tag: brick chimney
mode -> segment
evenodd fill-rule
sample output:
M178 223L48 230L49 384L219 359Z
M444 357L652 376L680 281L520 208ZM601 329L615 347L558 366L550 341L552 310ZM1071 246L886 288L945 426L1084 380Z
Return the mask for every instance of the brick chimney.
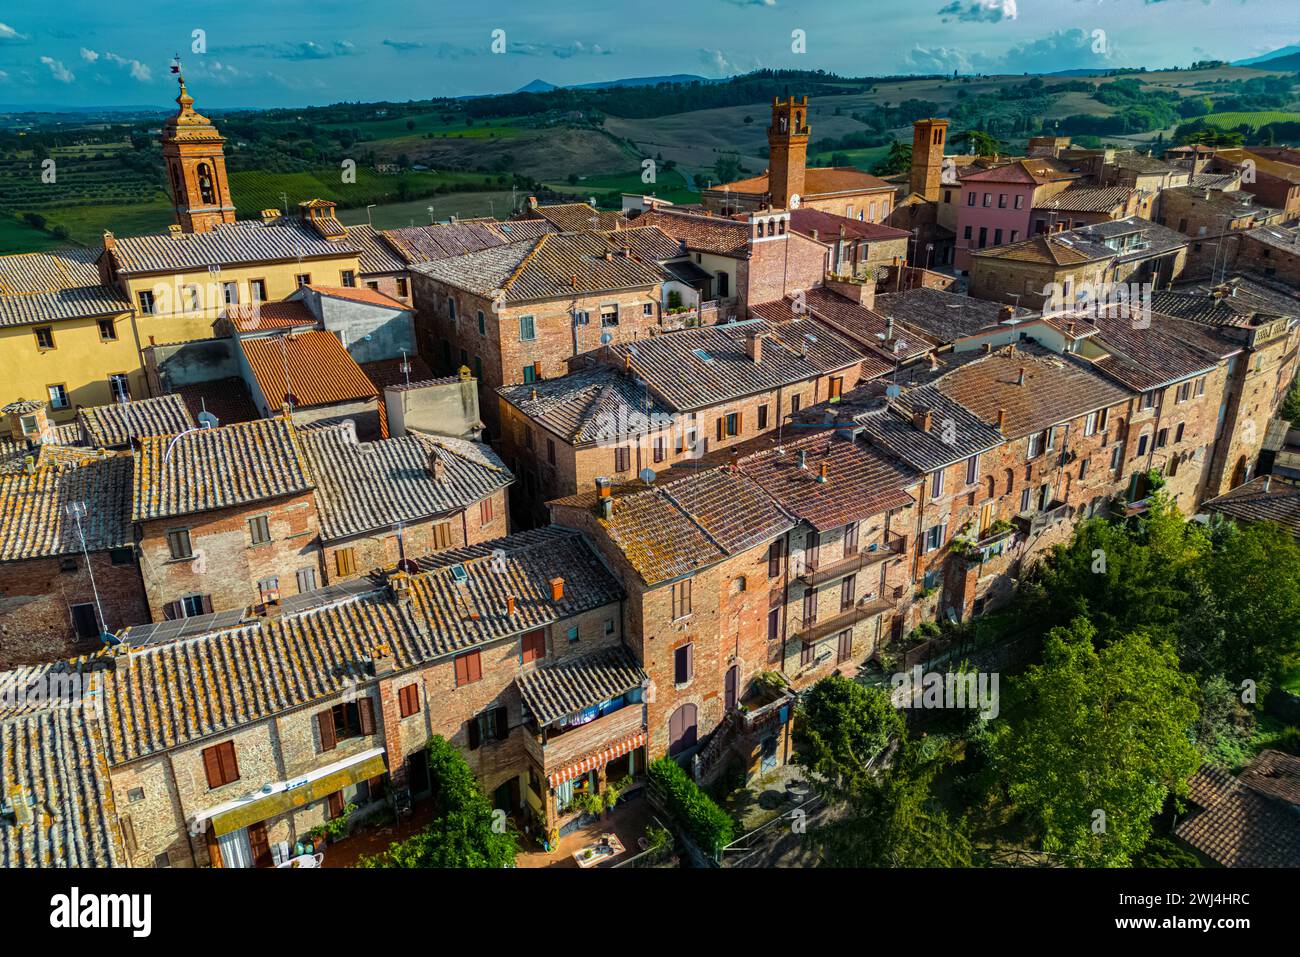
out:
M926 409L914 411L912 420L915 427L924 432L928 433L931 431L933 418L931 410Z
M746 337L746 356L756 365L761 364L762 358L762 332L752 331Z
M1005 424L1006 412L1005 408L999 408L997 414L996 427L1000 432L1005 431Z
M506 601L506 610L507 616L512 616L515 614L516 600L514 595L508 595Z
M825 483L829 481L829 463L823 461L820 466L818 482Z
M1019 368L1016 385L1024 387L1026 375L1026 371L1024 365Z
M445 467L442 461L439 450L430 448L428 456L428 470L430 474L435 481L439 481L443 480Z
M551 598L552 602L556 603L563 602L565 582L562 577L558 576L550 580Z
M612 481L608 477L600 476L595 479L598 496L597 501L597 513L599 517L605 520L612 518L613 501L612 496Z
M376 677L391 673L396 670L396 663L390 647L386 644L382 644L371 649L371 658L373 671Z

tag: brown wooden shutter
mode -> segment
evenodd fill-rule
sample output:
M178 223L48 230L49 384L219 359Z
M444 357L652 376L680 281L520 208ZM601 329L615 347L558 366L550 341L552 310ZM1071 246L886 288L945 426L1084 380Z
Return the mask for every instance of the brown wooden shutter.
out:
M248 827L248 836L255 867L266 868L273 866L273 859L270 847L269 839L265 822L258 822Z
M328 795L327 799L328 817L331 820L341 816L344 806L343 791L337 791Z
M224 783L230 783L239 780L240 775L233 741L228 741L219 746L218 752Z
M687 681L693 680L693 643L686 646L686 655Z
M375 722L372 697L367 696L362 698L358 702L358 711L361 735L371 735L375 733Z
M215 789L223 784L220 761L217 747L211 747L203 750L202 754L209 787Z
M481 660L480 652L475 651L470 654L468 663L469 679L470 682L475 682L482 679Z
M337 744L332 710L327 709L316 715L321 741L321 751L333 750Z
M717 440L722 440L724 437L724 421L723 417L718 417L716 423Z
M495 731L497 740L505 740L509 735L508 711L506 707L500 707L495 710Z
M736 413L737 421L737 435L743 434L743 412Z
M210 595L203 595L201 598L201 603L203 614L211 614L213 611L213 605Z
M458 687L469 683L468 670L468 655L461 655L454 658L455 676L455 682Z

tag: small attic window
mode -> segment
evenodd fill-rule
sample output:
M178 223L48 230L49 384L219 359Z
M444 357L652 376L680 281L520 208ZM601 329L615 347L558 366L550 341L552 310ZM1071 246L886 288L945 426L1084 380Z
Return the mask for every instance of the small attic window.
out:
M691 350L693 355L701 361L707 364L713 364L715 361L713 357L703 349L695 348Z

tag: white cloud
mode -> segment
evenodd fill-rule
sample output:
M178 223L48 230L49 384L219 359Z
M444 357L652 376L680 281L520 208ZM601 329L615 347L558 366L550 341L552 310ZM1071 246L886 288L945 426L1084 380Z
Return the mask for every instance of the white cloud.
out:
M114 53L106 52L104 56L106 60L127 69L133 78L141 82L148 82L152 80L152 73L149 67L138 60L126 58Z
M1016 0L953 0L938 11L942 21L986 22L995 23L1007 20L1016 20L1018 15Z
M99 59L100 55L98 52L84 47L80 48L80 55L82 59L89 63L94 63Z
M67 83L72 83L75 79L75 75L70 71L66 67L61 61L48 56L40 56L39 61L49 69L54 79L60 82Z
M27 39L26 35L20 33L7 24L0 22L0 40L23 40Z

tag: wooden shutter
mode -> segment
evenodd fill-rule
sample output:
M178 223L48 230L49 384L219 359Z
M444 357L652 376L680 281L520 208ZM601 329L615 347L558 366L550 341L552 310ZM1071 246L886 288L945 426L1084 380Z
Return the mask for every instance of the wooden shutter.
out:
M399 691L399 706L401 718L407 717L416 713L419 707L418 700L418 686L414 683L402 687Z
M454 658L455 678L455 682L457 687L467 684L469 682L468 675L468 655L461 655Z
M545 653L545 630L539 629L525 635L522 640L522 663L526 664L543 658Z
M248 827L248 836L253 858L254 866L260 868L267 868L272 866L272 856L265 822L258 822Z
M722 440L724 437L724 421L723 417L718 417L716 423L717 440Z
M354 574L355 570L355 553L352 547L338 549L335 553L335 561L337 574L340 576L346 576Z
M210 595L203 595L201 598L202 614L211 614L213 611L213 605Z
M332 708L316 714L321 742L321 748L322 752L333 750L337 745Z
M360 729L362 735L371 735L375 733L375 722L373 706L373 699L368 696L361 698L358 702L358 710Z
M230 783L239 780L240 776L233 741L228 741L217 747L218 756L223 779L223 783Z
M479 721L477 717L472 717L467 723L468 749L473 750L478 748L480 744L480 736Z
M475 682L482 678L481 663L480 653L476 651L468 654L468 681Z
M220 761L217 747L211 747L203 750L202 754L209 787L215 789L223 784Z
M344 806L343 791L337 791L328 795L327 800L328 818L332 820L342 815Z
M500 707L495 710L495 732L497 740L505 740L509 735L508 711L506 707Z

